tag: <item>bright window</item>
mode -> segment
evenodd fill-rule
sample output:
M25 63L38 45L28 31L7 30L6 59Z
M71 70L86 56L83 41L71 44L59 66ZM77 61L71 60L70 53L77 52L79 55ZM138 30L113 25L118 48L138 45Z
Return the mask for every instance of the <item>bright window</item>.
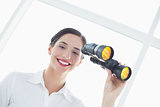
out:
M95 13L110 19L123 24L127 26L129 26L133 28L141 31L146 33L148 32L156 14L158 8L160 4L160 0L62 0L64 1L72 4L77 6Z
M3 29L7 23L14 12L19 4L21 0L0 0L0 31L1 33Z
M51 6L45 4L38 1L34 1L30 8L26 13L18 25L12 36L8 42L0 56L0 65L0 69L5 72L2 72L1 79L10 72L17 70L21 72L36 72L39 70L44 69L48 66L49 62L49 56L47 51L50 40L53 35L63 28L68 27L72 27L77 29L82 32L83 35L87 37L88 43L94 43L112 46L115 52L115 54L113 58L119 61L123 64L125 64L133 68L135 64L139 54L142 44L123 35L112 31L90 22L60 10ZM100 66L96 65L89 61L89 57L86 55L84 60L80 66L68 75L67 81L68 79L68 85L71 91L86 103L86 107L100 107L101 103L102 96L104 83L107 76L107 74Z
M136 107L134 106L143 107L159 107L160 105L158 97L160 96L160 91L159 93L160 87L158 85L160 80L159 75L160 75L159 68L160 54L160 50L156 49L152 47L151 46L145 56L145 58L140 69L132 87L130 91L126 101L124 107Z
M159 22L154 33L154 36L160 39L160 20Z

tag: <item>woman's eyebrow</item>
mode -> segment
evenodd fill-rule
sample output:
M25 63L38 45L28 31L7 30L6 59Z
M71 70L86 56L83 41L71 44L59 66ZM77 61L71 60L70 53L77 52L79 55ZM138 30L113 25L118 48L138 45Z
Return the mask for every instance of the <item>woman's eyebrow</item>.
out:
M66 42L62 41L58 43L64 43L62 44L68 45Z
M66 42L62 41L58 42L66 45L68 45ZM80 51L80 49L76 47L73 48L77 50Z
M80 51L80 49L75 47L73 48L77 50Z

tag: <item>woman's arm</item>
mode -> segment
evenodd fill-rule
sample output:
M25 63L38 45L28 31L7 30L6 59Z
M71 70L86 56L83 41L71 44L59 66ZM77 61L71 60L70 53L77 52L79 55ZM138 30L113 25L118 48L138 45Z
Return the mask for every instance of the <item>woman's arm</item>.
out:
M108 76L105 84L104 90L102 103L102 107L114 107L114 104L117 98L120 94L122 91L122 90L124 87L126 83L127 82L117 79L115 75L113 75L111 71L108 69L105 70L108 72Z

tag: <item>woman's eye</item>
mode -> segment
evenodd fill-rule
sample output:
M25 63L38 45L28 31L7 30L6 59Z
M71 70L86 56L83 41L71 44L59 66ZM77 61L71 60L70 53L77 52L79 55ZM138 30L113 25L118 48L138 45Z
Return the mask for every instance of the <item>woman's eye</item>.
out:
M63 46L58 46L62 49L65 49L65 47Z
M79 55L77 52L73 51L73 54L78 55Z

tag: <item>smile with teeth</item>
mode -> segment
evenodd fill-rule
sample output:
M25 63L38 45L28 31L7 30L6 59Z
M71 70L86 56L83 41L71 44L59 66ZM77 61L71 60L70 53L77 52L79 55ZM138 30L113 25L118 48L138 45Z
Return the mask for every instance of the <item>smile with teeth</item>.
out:
M69 63L68 63L65 61L58 59L57 59L60 65L65 66L69 66L71 64Z

